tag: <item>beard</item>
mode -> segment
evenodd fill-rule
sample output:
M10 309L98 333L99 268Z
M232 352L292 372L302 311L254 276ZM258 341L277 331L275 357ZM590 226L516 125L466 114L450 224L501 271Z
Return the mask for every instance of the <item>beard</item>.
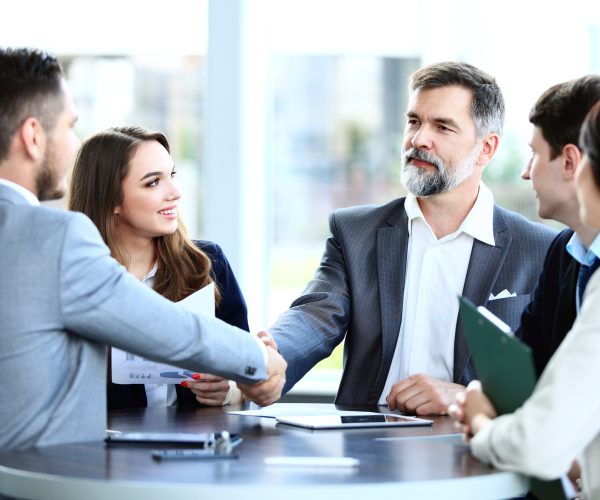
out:
M46 151L36 179L36 186L39 200L42 201L59 199L63 197L65 193L62 176L57 171L57 165L58 163L53 143L49 141L47 145Z
M425 197L448 192L454 189L473 173L475 159L479 153L478 147L474 147L465 158L457 162L450 162L446 163L440 158L432 153L420 149L412 148L405 152L403 159L403 165L401 177L401 181L408 191L416 196ZM410 162L413 158L430 163L435 167L435 171L429 171L424 168L414 166Z

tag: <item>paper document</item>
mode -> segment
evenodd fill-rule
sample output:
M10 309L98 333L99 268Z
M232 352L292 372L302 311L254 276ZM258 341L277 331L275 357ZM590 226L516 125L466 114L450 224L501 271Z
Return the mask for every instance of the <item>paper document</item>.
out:
M330 415L351 416L380 414L375 412L342 411L336 409L335 405L331 404L312 404L290 403L276 403L267 407L240 411L231 411L227 413L245 416L262 417L274 418L288 416L309 416Z
M183 380L190 380L194 372L181 369L171 365L155 362L113 347L111 348L112 382L118 384L137 384L141 383L158 384L178 384ZM178 305L192 312L211 317L215 317L214 283L213 282L179 302ZM170 332L165 332L166 337Z

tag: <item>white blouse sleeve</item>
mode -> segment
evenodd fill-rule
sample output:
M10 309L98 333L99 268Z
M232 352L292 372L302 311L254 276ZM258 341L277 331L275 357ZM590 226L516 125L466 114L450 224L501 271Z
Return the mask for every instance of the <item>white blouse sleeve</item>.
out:
M520 409L513 413L499 417L477 434L471 441L471 450L476 457L500 469L513 470L544 479L555 478L567 472L572 462L594 438L600 431L600 398L597 393L600 383L600 272L596 272L592 277L587 288L582 308L572 328L548 364L533 394Z

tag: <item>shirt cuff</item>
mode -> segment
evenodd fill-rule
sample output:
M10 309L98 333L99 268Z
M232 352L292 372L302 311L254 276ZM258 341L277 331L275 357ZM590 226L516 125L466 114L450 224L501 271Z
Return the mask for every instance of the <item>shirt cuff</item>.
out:
M222 406L233 404L237 404L243 402L243 395L241 390L237 386L235 382L230 380L229 383L229 389Z
M470 441L470 448L473 455L479 460L485 463L492 464L495 457L492 445L492 438L491 434L496 422L492 421L478 432Z

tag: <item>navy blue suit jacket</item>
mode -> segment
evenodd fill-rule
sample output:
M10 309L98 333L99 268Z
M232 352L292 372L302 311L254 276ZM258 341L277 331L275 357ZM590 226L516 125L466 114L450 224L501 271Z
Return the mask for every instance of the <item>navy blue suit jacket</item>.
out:
M232 270L221 248L216 244L210 241L198 240L196 244L212 261L211 275L221 293L221 301L215 311L215 317L244 330L249 331L246 302ZM146 394L143 384L131 384L127 385L115 384L110 381L110 369L108 375L107 400L108 410L142 408L147 406ZM202 406L196 399L194 394L190 390L176 385L177 406Z
M549 360L573 325L576 317L576 287L580 264L566 251L566 245L574 233L571 229L567 229L558 234L549 247L533 298L523 312L521 319L521 324L516 334L532 348L536 369L539 376L542 372Z

